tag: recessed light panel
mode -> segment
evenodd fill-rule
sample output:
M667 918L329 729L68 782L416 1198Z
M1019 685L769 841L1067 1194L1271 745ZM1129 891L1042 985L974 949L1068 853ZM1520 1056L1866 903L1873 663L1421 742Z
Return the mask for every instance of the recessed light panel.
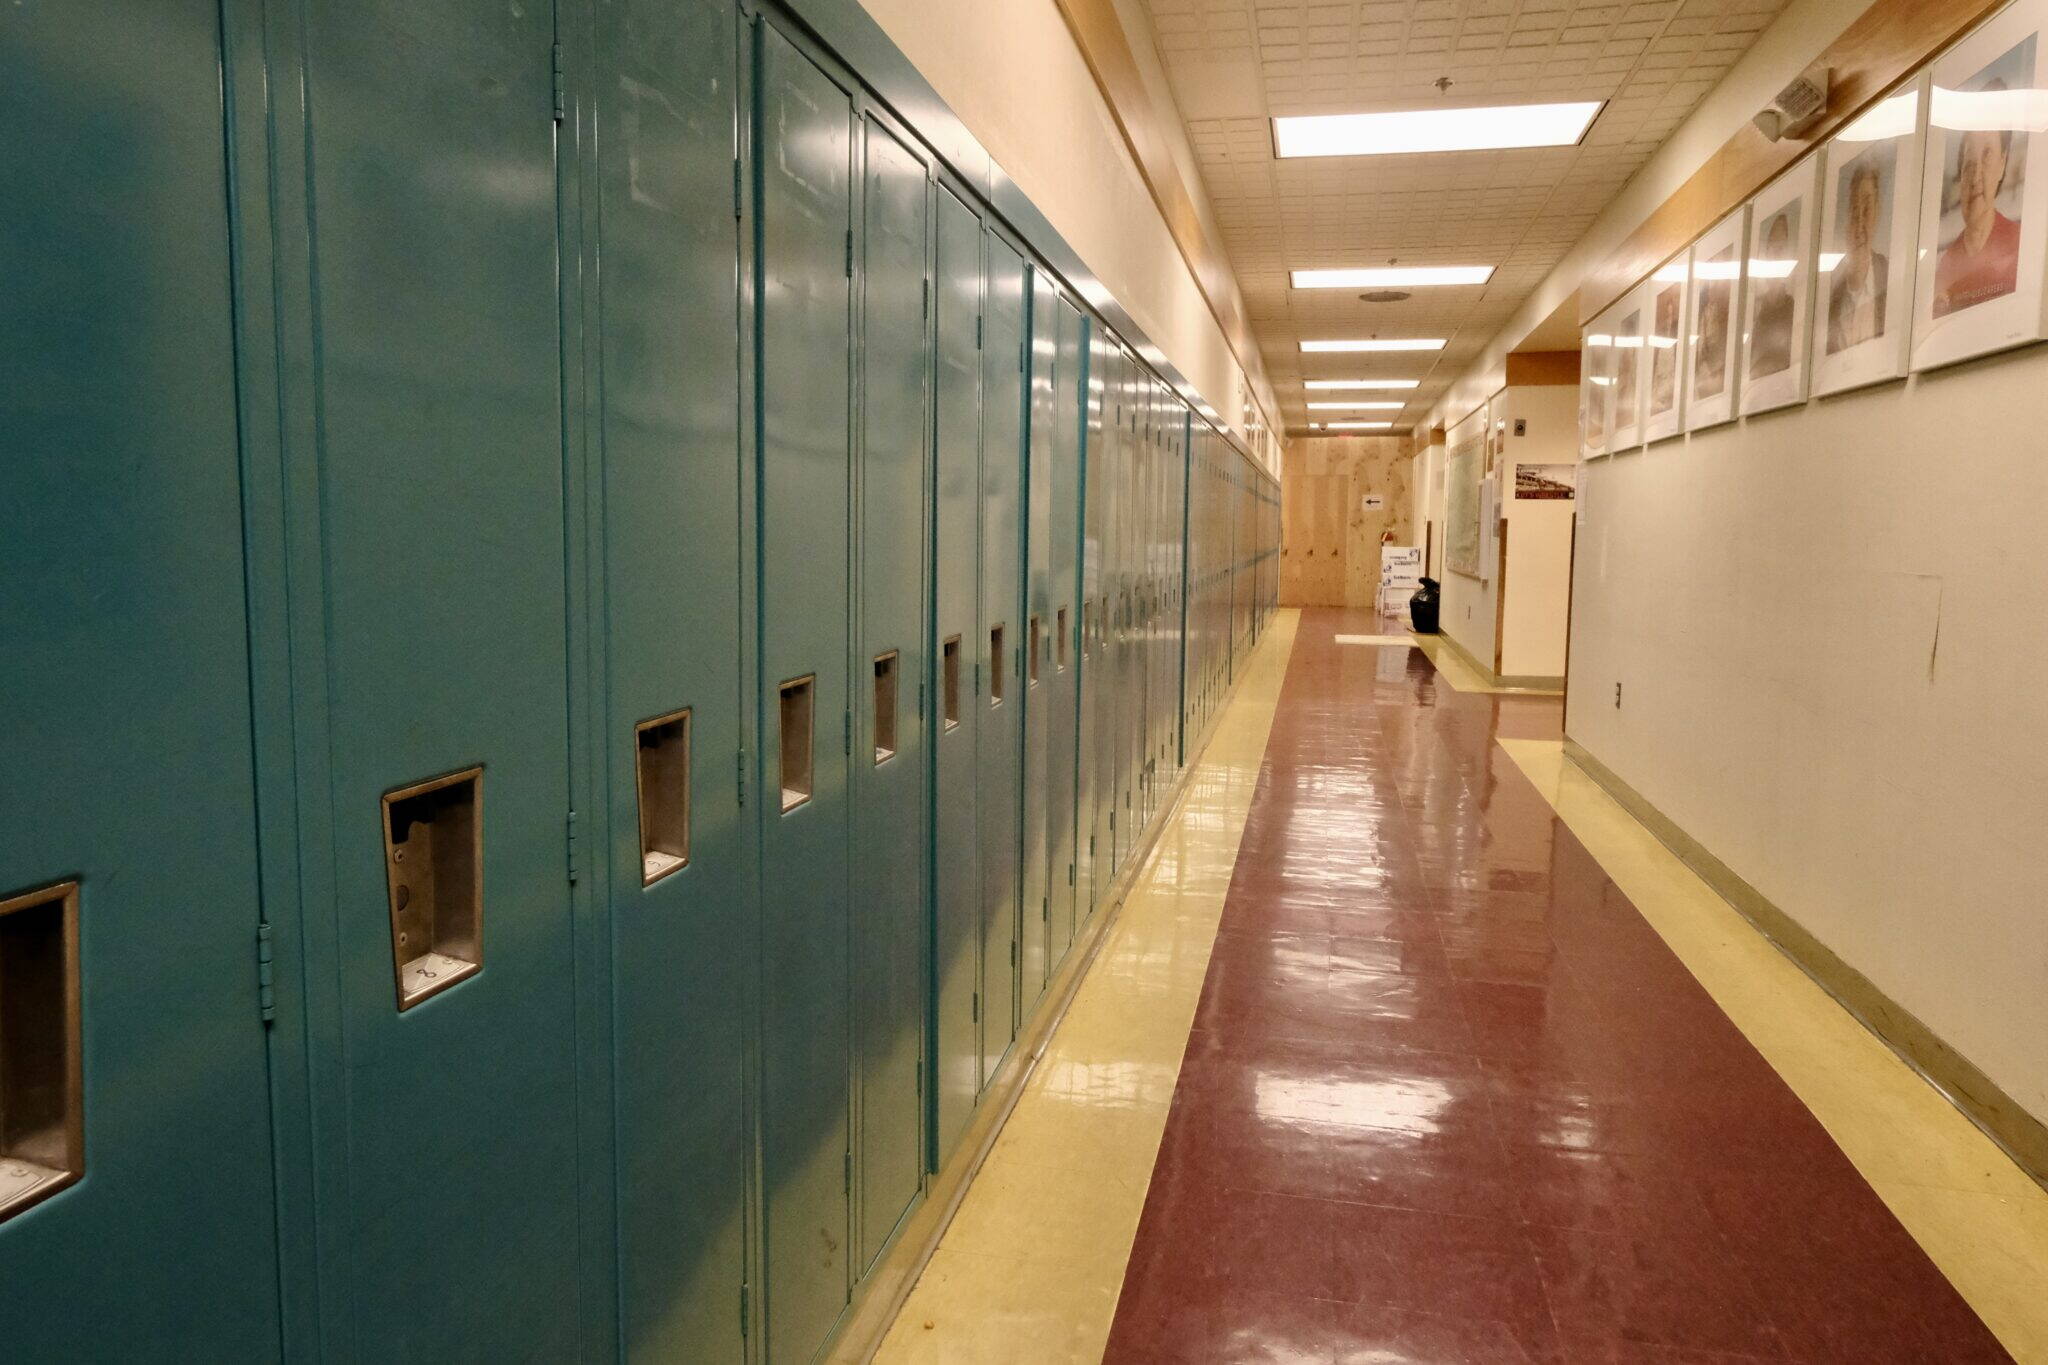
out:
M1322 430L1379 430L1390 429L1394 424L1390 421L1337 421L1322 424Z
M1448 286L1485 284L1495 269L1489 265L1471 266L1350 268L1332 269L1299 269L1291 272L1292 287L1299 289L1334 288L1365 288L1381 286Z
M1305 353L1332 352L1420 352L1441 350L1446 342L1440 338L1412 338L1374 339L1330 339L1301 341L1300 348Z
M1350 390L1405 390L1417 388L1420 381L1412 379L1365 379L1361 380L1307 380L1304 387L1309 390L1343 391Z
M1396 401L1313 401L1306 404L1309 410L1386 410L1397 411L1403 408L1406 404Z
M1373 155L1576 145L1603 104L1592 101L1274 118L1275 153L1280 157Z

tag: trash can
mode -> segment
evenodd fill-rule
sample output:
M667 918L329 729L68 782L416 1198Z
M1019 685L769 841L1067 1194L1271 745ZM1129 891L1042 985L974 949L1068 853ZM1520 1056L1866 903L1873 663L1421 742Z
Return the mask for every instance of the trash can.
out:
M1435 634L1439 630L1440 585L1437 580L1425 576L1420 579L1420 587L1410 600L1409 606L1412 629L1419 634Z

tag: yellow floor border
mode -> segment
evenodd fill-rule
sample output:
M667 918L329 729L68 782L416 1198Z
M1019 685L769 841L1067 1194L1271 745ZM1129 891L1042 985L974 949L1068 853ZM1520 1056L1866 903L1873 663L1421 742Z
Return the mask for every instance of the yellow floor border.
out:
M1283 608L1275 615L1193 772L1177 812L1162 831L1113 926L997 1140L873 1359L882 1362L1095 1362L1106 1344L1289 660L1300 614Z
M1930 1257L2022 1365L2048 1365L2048 1194L1945 1098L1816 984L1565 754L1561 741L1502 739L1501 746L1722 1009L1799 1096Z

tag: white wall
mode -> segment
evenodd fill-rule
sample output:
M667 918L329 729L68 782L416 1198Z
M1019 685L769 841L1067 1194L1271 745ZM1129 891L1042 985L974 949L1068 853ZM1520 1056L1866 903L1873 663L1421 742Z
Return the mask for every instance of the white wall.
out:
M1722 861L1963 1054L2038 1118L2048 1119L2048 561L2041 521L2041 431L2048 430L2048 351L2036 349L1763 417L1583 466L1568 733Z
M1507 420L1504 483L1508 567L1504 595L1500 674L1514 677L1561 678L1565 670L1574 502L1513 499L1515 463L1574 465L1578 452L1576 386L1510 386L1493 400L1493 417ZM1527 422L1526 434L1518 437L1513 433L1517 418Z
M1230 427L1242 429L1241 368L1185 263L1054 0L860 0L873 18L1171 361ZM1162 91L1149 34L1135 34L1131 41L1143 77L1148 54L1156 71L1146 86ZM1197 177L1187 187L1206 206L1206 193ZM1170 104L1158 112L1177 127L1178 115Z

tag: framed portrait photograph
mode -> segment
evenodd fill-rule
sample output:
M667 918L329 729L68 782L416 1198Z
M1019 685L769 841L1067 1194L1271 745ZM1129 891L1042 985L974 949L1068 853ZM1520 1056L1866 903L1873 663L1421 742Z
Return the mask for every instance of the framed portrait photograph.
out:
M1748 279L1743 342L1744 371L1740 392L1740 411L1747 416L1802 402L1807 396L1812 287L1819 185L1820 158L1807 157L1758 193L1750 203L1746 273Z
M1613 347L1608 315L1602 315L1582 333L1580 397L1580 450L1582 458L1589 459L1606 455L1609 451L1609 419L1611 400Z
M1736 416L1736 397L1741 378L1741 335L1747 215L1747 204L1694 241L1690 251L1689 312L1685 351L1687 386L1684 425L1688 432L1730 421Z
M2008 6L1932 64L1923 165L1911 367L1926 370L2048 336L2043 293L2044 235L2048 230L2048 168L2039 162L2047 154L2041 72L2043 5L2030 2Z
M1690 278L1688 254L1683 253L1664 265L1639 287L1647 297L1644 305L1646 370L1642 425L1645 444L1667 438L1681 431L1683 388L1682 362Z
M1928 82L1925 72L1878 103L1834 136L1823 155L1821 229L1816 276L1812 357L1812 391L1824 395L1904 376L1907 367L1916 239L1920 220L1917 204Z
M1615 323L1612 338L1614 379L1610 412L1609 451L1618 453L1642 445L1642 402L1644 367L1644 314L1646 295L1645 286L1639 285L1614 306Z

